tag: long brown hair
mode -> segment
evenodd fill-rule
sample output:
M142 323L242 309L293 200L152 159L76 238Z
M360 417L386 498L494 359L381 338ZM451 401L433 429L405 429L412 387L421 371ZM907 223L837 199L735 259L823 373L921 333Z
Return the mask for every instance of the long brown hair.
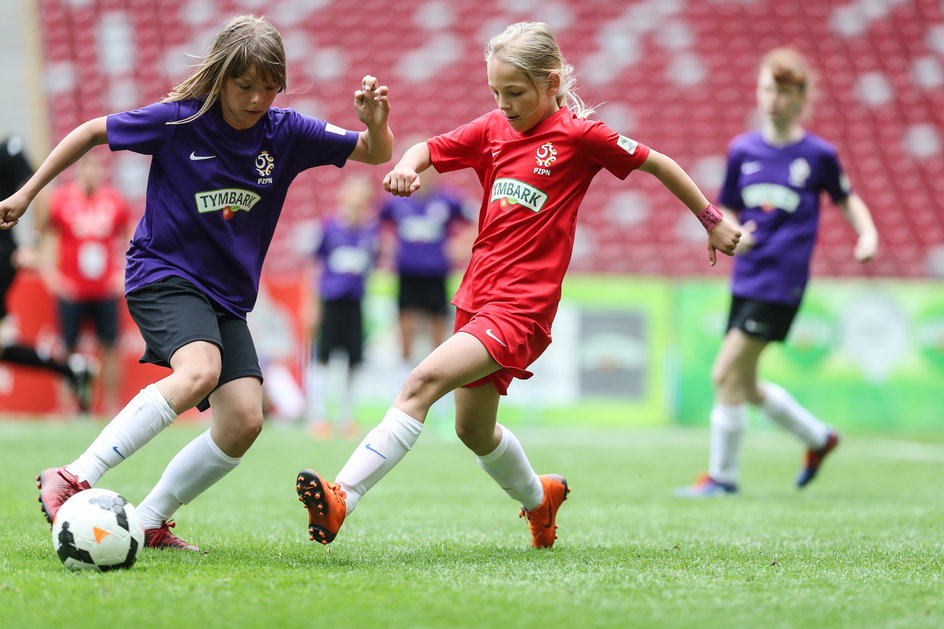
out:
M760 69L769 69L777 85L792 85L797 87L804 93L808 95L812 92L813 73L805 57L794 49L786 47L782 47L771 50L763 58L760 65Z
M173 88L162 102L173 102L188 99L204 99L200 109L190 117L171 124L181 124L193 121L210 109L217 100L227 79L238 77L253 69L261 80L277 84L281 93L286 89L286 57L281 37L277 29L267 19L250 15L239 15L228 20L215 37L209 53L202 60L191 75Z
M492 37L485 46L485 59L497 58L509 64L525 74L536 85L547 85L550 75L558 75L561 84L556 95L557 104L561 106L567 105L579 118L588 118L596 108L586 105L575 92L576 80L573 67L565 59L549 26L542 22L519 22L509 26L501 33Z

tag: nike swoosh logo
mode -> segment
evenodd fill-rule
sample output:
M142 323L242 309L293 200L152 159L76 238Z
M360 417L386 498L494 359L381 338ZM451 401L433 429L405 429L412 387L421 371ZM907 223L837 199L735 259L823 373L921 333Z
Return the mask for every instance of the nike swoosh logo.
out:
M486 335L492 338L502 345L502 346L507 348L507 345L503 342L493 333L491 328L485 330Z
M491 154L493 158L497 157L500 153L502 151L495 151L491 153Z
M211 159L215 158L217 156L213 155L199 156L194 152L192 152L189 157L191 161L197 161Z
M112 448L116 454L118 454L123 460L127 458L118 450L117 446L113 446Z
M388 458L387 457L378 451L376 449L372 448L370 443L366 443L368 444L365 444L365 448L370 451L373 452L382 458L386 460Z

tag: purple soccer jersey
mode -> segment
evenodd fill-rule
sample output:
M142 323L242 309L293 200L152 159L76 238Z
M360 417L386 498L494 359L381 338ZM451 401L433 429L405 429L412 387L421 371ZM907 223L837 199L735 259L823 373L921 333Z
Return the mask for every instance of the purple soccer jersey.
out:
M320 244L315 252L315 257L320 261L322 270L319 282L319 295L324 300L331 300L343 298L360 299L364 296L366 280L376 258L378 246L378 225L373 221L364 225L347 224L335 218L326 221Z
M272 107L251 129L235 130L223 120L218 102L202 116L187 124L166 124L189 117L200 108L200 100L153 104L138 110L110 115L107 119L108 144L112 150L125 149L152 156L145 211L138 224L127 255L126 288L127 293L167 276L179 276L193 283L224 308L243 318L255 305L262 265L273 235L289 185L298 173L308 168L329 164L342 167L353 150L359 135L291 110Z
M726 175L718 203L738 212L740 224L753 221L758 225L754 233L756 244L750 251L735 255L731 292L736 296L790 305L799 305L809 278L811 257L816 240L819 221L821 193L825 191L838 204L852 193L833 146L818 136L807 132L797 143L779 147L767 144L758 131L734 137L729 147Z
M421 194L408 197L390 197L381 208L380 217L395 224L397 234L397 269L401 274L418 277L428 277L445 276L450 269L445 246L451 224L457 221L469 223L471 220L459 198L449 193L437 190L427 196Z

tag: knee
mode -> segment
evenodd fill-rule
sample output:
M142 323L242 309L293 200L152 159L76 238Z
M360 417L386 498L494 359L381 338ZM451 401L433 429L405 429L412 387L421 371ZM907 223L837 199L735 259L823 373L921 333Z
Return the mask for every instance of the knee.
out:
M247 447L253 443L262 431L264 421L264 417L261 408L247 408L240 409L235 414L233 420L230 424L231 438Z
M190 392L190 396L198 401L207 395L215 389L219 382L220 374L220 368L219 364L206 363L197 365L189 365L181 369L179 369L175 372L182 377L183 381Z
M431 405L439 397L438 390L440 383L439 379L434 372L420 365L413 369L404 383L398 396L400 400L409 404L414 404L418 403L427 405Z

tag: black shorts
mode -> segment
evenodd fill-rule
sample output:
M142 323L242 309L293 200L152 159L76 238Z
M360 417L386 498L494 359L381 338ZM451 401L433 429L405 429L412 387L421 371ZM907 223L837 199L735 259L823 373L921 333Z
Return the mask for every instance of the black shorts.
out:
M768 341L783 341L786 337L800 307L783 304L733 296L729 316L727 329L737 328L749 336L758 339Z
M342 298L334 300L327 300L322 302L322 320L315 350L315 356L317 361L322 364L327 363L332 353L340 348L346 352L350 366L355 367L362 363L363 357L364 336L362 310L362 303L361 299Z
M8 313L7 299L8 293L14 281L16 273L16 269L12 260L15 249L0 245L0 320L6 317Z
M220 347L222 361L220 378L216 387L241 377L255 377L262 381L262 373L247 322L214 302L197 287L181 278L172 275L129 293L126 298L129 310L147 345L140 362L170 367L170 359L177 350L193 341L207 341ZM197 408L202 411L210 407L208 396L198 404Z
M425 277L405 275L401 274L399 278L399 295L398 302L400 311L409 310L419 310L434 315L444 316L447 311L446 276L437 276Z
M96 337L101 345L108 348L113 347L117 339L118 329L118 301L115 297L96 300L70 301L58 298L58 305L62 338L67 350L71 353L75 350L79 337L82 323L87 320L94 323Z

